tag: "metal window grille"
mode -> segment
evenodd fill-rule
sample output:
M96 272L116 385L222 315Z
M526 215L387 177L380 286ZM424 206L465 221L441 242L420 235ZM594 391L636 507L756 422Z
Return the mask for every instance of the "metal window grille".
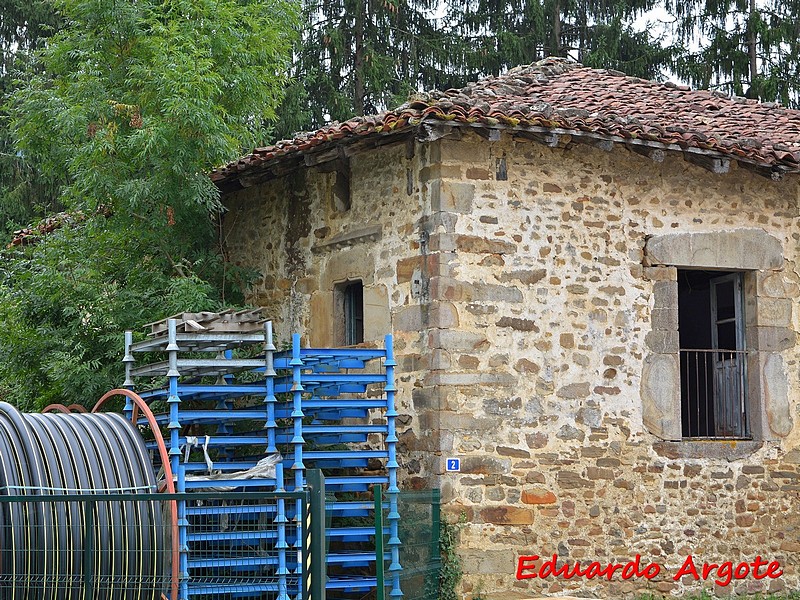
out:
M747 351L737 350L692 349L680 351L681 373L684 418L687 428L687 437L698 438L745 438L750 435L746 402L747 378Z

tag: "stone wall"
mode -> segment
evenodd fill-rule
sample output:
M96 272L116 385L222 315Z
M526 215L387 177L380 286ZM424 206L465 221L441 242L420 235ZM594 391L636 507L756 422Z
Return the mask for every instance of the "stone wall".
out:
M430 339L437 336L431 323L457 327L452 314L431 301L430 279L439 275L438 253L430 251L429 234L438 227L439 212L431 213L431 173L438 174L438 159L431 161L431 153L438 152L438 145L400 143L351 157L346 169L350 182L349 198L342 199L338 172L312 168L229 194L223 200L228 210L224 223L224 235L229 261L239 266L262 274L251 287L249 301L264 307L274 322L279 345L287 343L293 332L301 332L304 344L323 346L341 344L336 328L343 318L337 311L337 286L349 280L362 279L365 299L365 344L382 344L385 333L394 332L398 369L398 425L401 430L407 428L414 443L405 445L401 458L406 484L424 487L438 485L440 454L437 404L412 408L412 396L431 369L443 369L442 352L428 350Z
M251 287L250 300L265 308L279 326L277 330L284 341L295 331L303 332L306 342L319 346L338 344L334 311L336 286L347 281L362 279L365 290L366 341L375 342L391 331L391 316L408 298L397 285L395 259L418 251L419 243L411 238L421 213L419 189L407 187L407 172L416 161L413 156L406 158L407 150L403 144L350 159L347 176L353 181L347 201L339 197L339 173L313 169L305 169L272 181L227 195L224 199L228 211L224 223L224 234L229 260L235 264L259 272L260 276Z
M311 170L227 197L226 237L232 260L264 270L252 297L274 313L284 336L299 327L313 343L334 342L335 282L362 277L374 307L369 339L377 339L389 325L395 332L398 355L404 481L407 486L440 485L450 519L467 516L461 535L465 595L502 598L578 590L604 598L644 591L668 593L714 586L711 582L671 579L689 553L699 562L779 560L785 569L782 578L736 580L719 592L773 591L800 587L800 392L796 340L798 328L798 183L794 177L775 183L732 165L730 174L712 174L669 153L661 164L617 146L609 151L582 144L552 147L504 135L495 143L472 135L425 144L386 147L351 158L351 208L337 210L335 174ZM718 233L765 239L772 262L726 264L732 252L696 253L690 266L747 270L748 346L759 351L751 360L749 390L756 408L753 442L681 442L674 390L675 316L670 310L679 260L655 249L679 235ZM636 554L663 567L656 579L515 579L518 555L554 555L565 561L626 562ZM446 456L462 458L461 473L442 473Z

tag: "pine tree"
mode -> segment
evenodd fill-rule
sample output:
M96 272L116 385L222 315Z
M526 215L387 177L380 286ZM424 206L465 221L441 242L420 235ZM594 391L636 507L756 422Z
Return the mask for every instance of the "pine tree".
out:
M632 19L653 7L655 0L594 1L586 0L472 0L468 2L451 2L449 17L461 36L461 61L469 71L489 74L497 74L519 64L526 64L550 56L568 56L590 66L619 69L636 76L655 78L669 62L672 50L645 32L635 32L631 26Z
M345 120L356 115L372 114L405 100L409 92L422 88L446 87L463 82L462 76L452 74L449 59L451 42L442 25L433 16L437 0L306 0L304 7L304 24L302 37L296 49L293 73L296 81L289 89L280 112L281 120L278 135L285 137L296 131L319 127L331 120Z
M675 18L675 35L687 46L675 62L675 70L678 76L690 82L693 86L766 101L778 101L789 106L800 106L800 3L796 0L668 0L667 7Z

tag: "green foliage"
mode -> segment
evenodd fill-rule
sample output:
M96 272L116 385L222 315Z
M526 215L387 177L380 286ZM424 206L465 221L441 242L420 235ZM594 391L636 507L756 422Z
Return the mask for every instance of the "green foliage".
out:
M31 161L17 152L11 135L8 112L0 103L0 234L9 232L29 222L38 215L61 210L57 200L59 177L43 175ZM32 53L41 46L54 29L59 26L59 20L51 3L46 0L0 0L0 82L0 99L13 89L13 73L29 64Z
M410 92L420 87L430 88L445 85L450 81L446 74L450 60L451 38L432 16L438 0L304 0L302 37L295 49L296 60L293 70L296 81L289 89L280 111L281 119L278 135L286 138L296 131L319 127L329 120L345 120L355 115L370 114L404 101Z
M218 192L207 176L208 170L239 156L243 149L262 142L281 96L296 19L296 7L287 0L115 0L57 0L65 26L51 38L11 98L10 109L21 156L64 178L61 200L68 210L89 215L85 221L58 229L33 246L5 251L0 292L0 316L5 324L0 335L0 388L8 399L27 407L56 400L91 402L98 394L121 381L119 368L121 332L178 311L218 308L222 302L241 300L234 284L244 281L243 273L224 266L216 248Z
M656 0L604 0L591 2L584 0L472 0L466 3L452 2L449 18L462 39L462 54L460 59L469 71L496 75L516 65L529 63L551 56L568 56L589 65L607 68L624 68L633 75L657 77L670 59L671 49L662 47L661 40L655 39L647 32L637 32L632 29L631 20L655 6Z
M289 137L296 131L317 128L332 120L345 120L357 115L373 113L405 101L414 90L461 87L481 74L494 74L553 55L570 56L591 65L622 69L641 77L657 77L672 58L673 50L645 32L634 32L631 27L631 19L652 7L657 0L495 0L444 1L424 0L305 0L303 35L296 48L293 72L297 80L290 86L280 110L281 120L277 133L281 137ZM445 8L445 14L435 19L436 11Z
M672 44L667 45L665 39L656 39L646 31L634 31L631 25L616 14L609 22L596 24L593 29L594 35L591 46L585 53L582 60L583 64L591 67L614 69L635 77L656 80L661 79L665 67L673 62L679 48Z
M666 0L666 7L675 18L674 34L685 45L674 64L676 73L695 87L716 89L727 93L768 101L779 101L783 104L796 107L800 105L800 5L797 1L767 0L757 3L753 0Z
M217 193L205 170L236 158L242 149L264 141L265 132L260 124L274 117L274 109L281 95L287 55L292 39L293 5L284 0L263 0L255 2L196 0L94 2L89 0L59 0L67 24L49 43L40 58L43 71L34 75L12 96L14 125L23 153L41 160L44 168L65 170L69 177L65 201L69 206L82 205L95 210L100 204L116 213L116 209L166 225L170 206L177 222L195 221L198 209L216 208Z
M171 278L156 254L148 252L139 241L112 227L106 217L96 216L74 227L62 227L32 246L6 251L0 272L0 320L5 324L0 331L0 346L4 359L0 364L0 379L5 397L25 409L34 410L52 402L93 402L104 392L121 384L121 332L125 329L174 312L209 307L209 295L205 285L194 278Z
M457 590L463 574L461 560L457 552L460 530L466 521L466 515L462 513L458 523L451 523L445 518L441 519L439 544L441 559L441 566L439 578L439 600L460 600L460 595Z

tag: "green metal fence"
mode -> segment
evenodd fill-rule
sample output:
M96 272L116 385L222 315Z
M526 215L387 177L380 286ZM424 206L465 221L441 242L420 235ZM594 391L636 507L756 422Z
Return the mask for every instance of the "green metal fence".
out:
M400 576L400 587L406 600L437 600L441 565L440 552L440 493L438 489L419 491L401 491L398 496L400 551L400 564L402 568ZM384 548L386 531L385 524L387 506L383 501L383 492L377 485L374 489L375 512L376 556L381 556ZM384 600L387 594L387 586L391 585L386 568L386 561L378 561L377 578L377 600Z
M11 600L156 600L186 598L202 600L257 598L261 600L284 599L325 600L326 571L325 496L324 479L319 471L309 470L307 492L225 492L178 494L133 493L0 496L0 598ZM405 491L398 494L401 548L400 588L407 600L437 600L440 568L439 543L439 490L417 492ZM386 548L388 505L380 487L375 487L375 546L377 590L367 596L382 600L392 588L394 573L389 572L390 555Z
M286 597L319 600L325 599L324 504L324 481L309 472L309 492L241 492L176 494L134 493L0 496L0 598L11 600L154 600L188 598L202 600L240 598L277 599Z

